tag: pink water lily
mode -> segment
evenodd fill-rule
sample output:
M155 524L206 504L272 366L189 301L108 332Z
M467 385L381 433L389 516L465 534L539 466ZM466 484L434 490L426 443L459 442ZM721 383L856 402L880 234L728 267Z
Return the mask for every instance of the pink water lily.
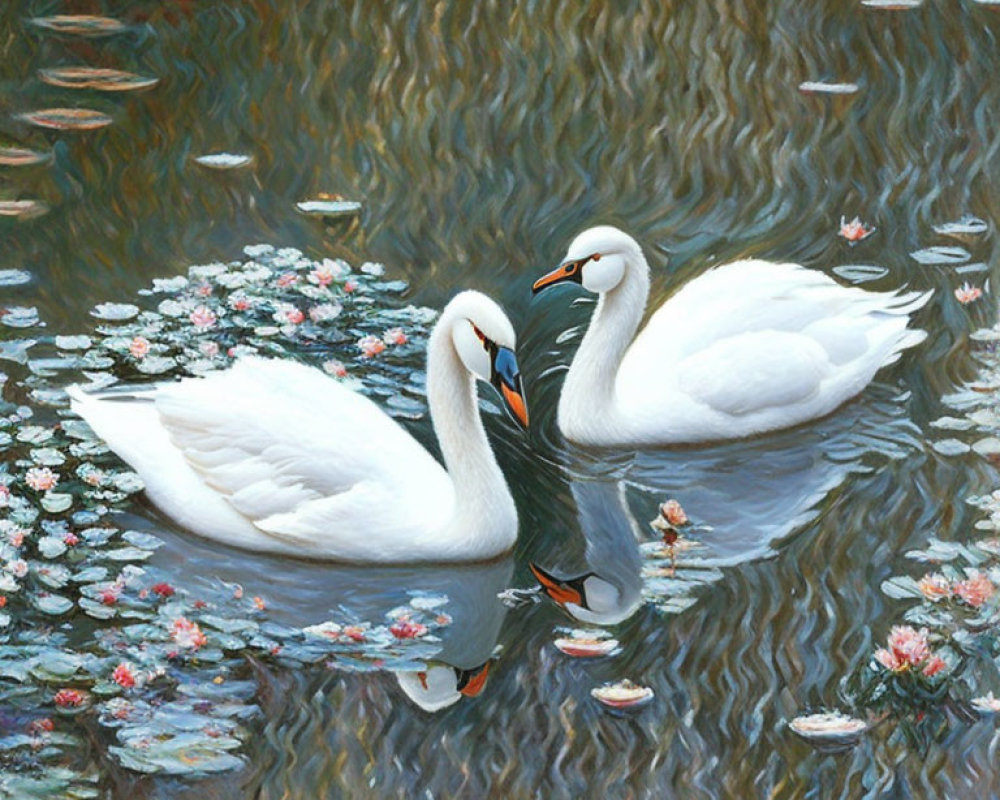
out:
M150 352L150 343L145 337L137 336L129 343L129 351L131 355L137 359L142 359Z
M977 571L967 579L956 583L953 588L955 596L974 608L978 608L987 602L995 593L997 587L983 574Z
M929 633L925 627L918 631L911 627L906 625L893 627L888 640L888 649L882 648L876 651L874 658L887 669L894 672L904 671L912 667L918 667L931 657L931 652L927 637Z
M310 282L324 288L330 285L334 281L335 277L334 272L324 264L313 270L307 277Z
M205 306L198 306L190 313L189 318L192 324L201 328L208 328L214 326L217 321L217 316L212 310Z
M324 371L333 376L339 378L345 377L347 374L347 370L342 362L335 360L330 360L323 363L323 367Z
M401 345L407 343L407 335L401 327L395 327L387 330L383 335L383 341L388 345Z
M929 573L922 578L917 584L918 588L925 598L932 601L936 601L945 598L950 597L952 593L952 588L950 582L942 575L938 573Z
M846 221L844 217L841 217L838 234L849 242L854 243L858 242L866 238L875 232L875 228L866 226L856 215L850 222Z
M364 357L371 358L385 350L385 343L377 337L372 335L368 335L358 340L358 346Z
M961 304L969 304L980 298L983 294L983 290L966 282L960 287L954 289L954 295Z
M399 639L409 639L418 638L425 635L428 631L427 627L422 624L413 622L409 619L405 617L400 619L389 628L392 635Z
M678 500L670 499L660 505L660 512L663 518L672 526L682 526L688 524L688 518L684 510Z
M136 680L134 672L131 666L126 662L120 662L113 671L111 678L123 688L133 688L136 684Z
M207 643L207 638L198 625L198 624L182 616L174 621L171 634L174 641L182 648L196 650Z
M286 272L278 277L275 283L278 288L287 288L292 286L298 282L298 276L292 272Z
M37 491L48 491L54 488L58 484L59 476L47 467L35 467L28 470L25 475L25 481L29 487Z
M63 688L58 691L53 698L56 705L62 707L78 707L83 704L85 697L83 693L75 689L67 688Z

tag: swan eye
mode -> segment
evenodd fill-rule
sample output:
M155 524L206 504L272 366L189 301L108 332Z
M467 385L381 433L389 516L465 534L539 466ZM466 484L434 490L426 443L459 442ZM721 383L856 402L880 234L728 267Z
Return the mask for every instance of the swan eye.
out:
M487 338L483 332L474 324L470 323L472 325L474 332L482 345L485 349L487 346Z
M600 253L595 253L595 254L591 256L591 261L592 260L596 262L600 261L601 257Z

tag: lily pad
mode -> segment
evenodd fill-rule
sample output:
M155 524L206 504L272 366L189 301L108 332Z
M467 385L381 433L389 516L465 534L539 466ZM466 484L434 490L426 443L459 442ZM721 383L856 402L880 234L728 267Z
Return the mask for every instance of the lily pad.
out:
M29 283L32 279L32 274L26 270L14 269L4 269L0 271L0 288L18 286Z
M212 169L223 170L237 169L249 166L253 161L252 155L230 153L226 152L220 152L195 157L195 162L202 166Z
M29 166L44 163L51 159L50 153L44 153L25 148L15 147L0 147L0 165L7 166Z
M57 130L72 131L87 131L99 129L111 124L112 118L108 115L93 109L81 108L56 107L26 112L20 115L21 119L29 123L40 127Z
M843 95L848 95L853 94L859 91L858 84L851 82L807 81L799 84L799 90L804 93L811 94L818 93L822 94Z
M925 265L950 265L964 263L971 259L971 254L963 248L954 246L935 246L913 252L909 255L919 263Z
M146 77L120 70L79 66L41 69L38 74L43 82L65 88L90 89L109 92L131 91L153 87L160 79L153 77Z
M93 15L55 15L46 17L36 17L29 20L32 25L61 34L76 35L91 37L101 37L116 34L126 30L126 25L117 19Z
M124 321L132 319L138 315L140 310L137 306L126 303L104 303L96 306L90 311L91 315L101 320L114 321Z
M25 199L21 200L0 200L0 216L14 217L20 219L27 219L43 215L48 212L49 208L46 204L38 200L30 199Z

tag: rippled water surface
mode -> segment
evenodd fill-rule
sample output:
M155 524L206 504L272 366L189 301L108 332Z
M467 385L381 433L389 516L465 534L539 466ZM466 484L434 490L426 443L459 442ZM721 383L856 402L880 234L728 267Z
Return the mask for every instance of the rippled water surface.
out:
M847 754L821 754L789 733L785 723L804 710L842 706L844 678L865 665L903 606L878 588L927 537L966 538L977 516L962 500L995 488L996 470L978 455L942 456L928 445L944 396L977 371L968 333L995 320L991 295L962 307L952 293L965 279L982 286L997 278L995 222L1000 216L1000 11L972 0L928 0L912 11L874 10L853 2L392 3L250 2L66 2L5 2L0 9L0 144L52 153L47 164L0 167L0 200L40 200L48 212L24 218L0 217L0 269L30 270L30 283L1 289L3 306L37 307L50 335L87 332L96 302L128 302L155 277L179 274L189 265L237 258L247 243L297 246L309 256L385 262L389 276L411 282L410 301L437 308L460 287L480 288L502 301L515 324L532 414L530 435L495 414L486 423L520 508L521 534L512 558L470 567L367 569L258 558L193 539L142 505L135 512L167 542L154 559L183 586L223 577L265 596L275 619L308 626L340 609L376 621L416 590L448 594L453 622L443 635L436 662L469 671L495 657L483 692L431 713L413 701L413 674L257 666L259 714L240 770L198 780L139 776L100 756L101 790L130 797L983 797L1000 795L994 721L966 721L919 749L884 723ZM712 265L745 256L794 261L870 288L936 290L917 322L930 336L857 399L824 421L754 441L652 453L587 454L563 443L553 416L563 373L592 307L568 289L531 299L530 282L559 261L574 233L598 222L614 222L637 236L651 260L654 304ZM565 658L551 645L557 628L576 624L549 601L509 609L495 598L504 588L533 586L528 561L565 576L596 572L617 591L624 619L609 628L623 647L618 655L590 662ZM677 497L699 525L704 546L669 580L643 571L647 521L665 497ZM51 86L38 71L74 65L106 67L160 79L152 88L111 93ZM591 687L626 676L654 689L654 703L633 716L610 716L590 698ZM109 14L126 29L104 39L61 35L29 24L30 17L65 13ZM112 124L89 132L32 127L19 114L68 105L109 114ZM294 204L323 192L363 202L360 218L335 221L301 215ZM840 219L858 216L878 230L853 248L836 235ZM242 169L209 170L193 158L222 151L253 156ZM950 235L933 229L969 214L988 222L985 233ZM922 258L910 253L938 246L964 247L968 259ZM801 92L808 81L857 84L855 93ZM423 442L432 440L428 420L410 423Z

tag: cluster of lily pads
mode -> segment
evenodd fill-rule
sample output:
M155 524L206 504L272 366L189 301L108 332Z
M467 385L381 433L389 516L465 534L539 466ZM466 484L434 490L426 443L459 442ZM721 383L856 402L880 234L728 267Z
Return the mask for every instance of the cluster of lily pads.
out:
M238 586L186 587L147 563L161 542L155 535L130 529L124 512L143 485L69 409L64 387L74 382L92 391L220 370L247 352L307 360L379 399L390 413L415 417L425 413L423 371L414 368L411 356L422 352L434 312L391 302L407 285L383 280L382 265L366 264L356 273L343 261L306 259L298 250L261 245L246 248L246 260L190 268L187 275L159 280L133 304L102 304L95 308L96 330L84 336L45 336L36 310L16 306L0 310L0 323L21 336L0 341L0 358L8 363L0 410L0 620L0 701L6 734L0 740L0 796L97 796L100 771L96 763L108 754L124 767L144 773L199 774L237 768L248 721L256 714L250 658L360 670L405 667L435 652L436 633L451 620L439 610L443 600L417 597L382 620L357 621L345 610L341 617L303 630L268 620L265 600ZM106 754L93 752L94 742L106 743Z

